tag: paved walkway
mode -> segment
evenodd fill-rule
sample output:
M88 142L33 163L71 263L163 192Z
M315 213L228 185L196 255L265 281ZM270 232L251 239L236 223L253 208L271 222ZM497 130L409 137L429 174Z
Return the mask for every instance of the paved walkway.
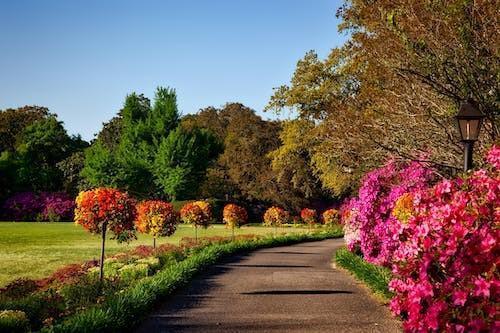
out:
M188 288L177 293L146 320L138 330L140 333L153 332L309 332L400 332L399 322L392 319L387 308L373 299L366 290L347 274L339 270L331 268L331 257L333 252L344 244L342 239L305 243L289 246L258 250L246 255L236 256L222 264L213 267L193 281Z

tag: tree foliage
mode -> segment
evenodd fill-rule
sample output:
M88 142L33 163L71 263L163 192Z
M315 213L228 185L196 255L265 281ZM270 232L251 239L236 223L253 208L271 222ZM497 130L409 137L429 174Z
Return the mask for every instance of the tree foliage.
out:
M313 52L309 52L298 63L290 84L277 87L266 109L281 112L289 107L296 110L300 119L315 120L315 126L308 131L315 139L312 155L313 167L325 187L338 194L367 170L380 164L388 154L411 160L427 160L446 173L460 166L462 149L459 143L454 117L460 104L468 98L474 99L483 113L487 116L480 146L482 150L497 139L499 131L499 97L498 74L499 70L498 39L499 28L496 2L482 1L438 1L416 2L408 0L396 1L372 1L350 0L337 12L342 21L339 29L350 34L350 40L341 47L333 49L326 59L321 59Z
M165 197L171 199L184 199L196 196L200 182L204 179L205 170L218 153L219 147L214 137L205 131L198 130L188 131L180 127L180 115L177 107L175 90L161 87L156 90L153 106L148 98L134 93L127 96L123 108L116 117L106 124L93 145L86 152L85 166L81 172L91 186L113 186L125 189L140 197Z
M258 116L255 111L238 103L228 103L221 110L210 107L203 110L197 114L186 117L181 125L186 128L204 128L208 130L222 141L224 150L219 156L216 163L207 170L207 177L200 190L205 196L225 199L225 196L252 202L277 203L291 209L298 209L309 200L317 199L321 194L321 186L318 181L314 185L314 178L305 170L307 162L299 161L300 155L292 163L287 164L288 155L283 158L283 165L277 165L274 169L270 162L274 153L280 146L280 134L282 127L282 123L277 121L267 121ZM290 174L297 165L303 168L307 182L300 178L294 178L295 183L291 183Z

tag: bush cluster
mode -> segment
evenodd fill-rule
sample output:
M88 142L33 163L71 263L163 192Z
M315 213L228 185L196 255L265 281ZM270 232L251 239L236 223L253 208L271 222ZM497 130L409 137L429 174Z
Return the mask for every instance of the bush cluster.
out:
M384 172L374 172L365 179L358 198L353 199L343 207L343 217L347 232L351 233L350 246L352 250L360 250L366 261L385 265L392 269L393 277L389 285L394 294L390 309L404 320L404 329L409 332L447 331L454 332L471 332L494 331L498 329L495 318L500 297L500 275L498 271L499 246L500 200L500 147L494 145L487 157L489 167L449 180L441 180L433 186L424 186L428 181L427 171L401 169L398 176L381 192L380 178L391 169L383 168ZM421 177L407 178L409 172Z

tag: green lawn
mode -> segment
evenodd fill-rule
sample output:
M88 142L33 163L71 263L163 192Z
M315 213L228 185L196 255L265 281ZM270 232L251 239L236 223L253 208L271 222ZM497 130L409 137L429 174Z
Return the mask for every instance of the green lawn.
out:
M13 280L20 277L41 278L49 275L56 269L66 264L79 262L99 257L100 241L99 236L95 236L88 233L81 227L73 223L5 222L0 222L0 287ZM128 244L119 244L112 240L107 241L106 250L107 255L123 251L142 244L152 245L152 237L146 235L138 234L138 239ZM180 239L185 236L194 237L194 229L187 225L180 225L176 233L171 237L158 239L156 244L169 243L178 244ZM232 232L221 225L215 225L203 230L198 230L199 237L210 236L230 236ZM274 229L257 226L246 226L236 230L236 234L261 234L273 233ZM292 228L285 228L290 232L300 232L308 229Z

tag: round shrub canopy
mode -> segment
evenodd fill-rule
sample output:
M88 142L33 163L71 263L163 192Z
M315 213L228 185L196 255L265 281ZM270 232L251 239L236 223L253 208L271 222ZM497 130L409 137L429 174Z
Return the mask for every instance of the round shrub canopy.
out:
M238 227L246 223L248 219L248 215L246 209L242 207L235 204L229 204L224 207L223 214L223 219L227 226L231 228Z
M134 222L136 214L135 202L127 193L118 191L119 190L108 188L99 188L81 192L76 199L75 223L82 226L91 233L98 234L102 232L104 226L113 233L115 238L119 241L126 241L135 237L134 230Z
M338 210L332 208L323 212L322 217L323 222L325 225L329 225L338 223L339 221L339 217Z
M209 224L211 219L211 208L209 203L204 201L196 201L185 204L181 209L180 212L180 217L183 222L193 225L195 227L202 227L206 228Z
M318 220L317 222L318 215L316 210L315 209L305 208L303 210L302 208L300 215L302 220L306 223L310 225L317 224Z
M137 206L137 216L135 222L136 227L139 232L151 235L155 237L165 237L173 234L179 221L178 215L171 204L160 200L149 200L140 202Z
M290 216L289 212L279 207L273 206L268 209L267 210L264 215L264 225L269 226L273 226L275 227L283 225L281 224L285 224L289 221L290 217Z

